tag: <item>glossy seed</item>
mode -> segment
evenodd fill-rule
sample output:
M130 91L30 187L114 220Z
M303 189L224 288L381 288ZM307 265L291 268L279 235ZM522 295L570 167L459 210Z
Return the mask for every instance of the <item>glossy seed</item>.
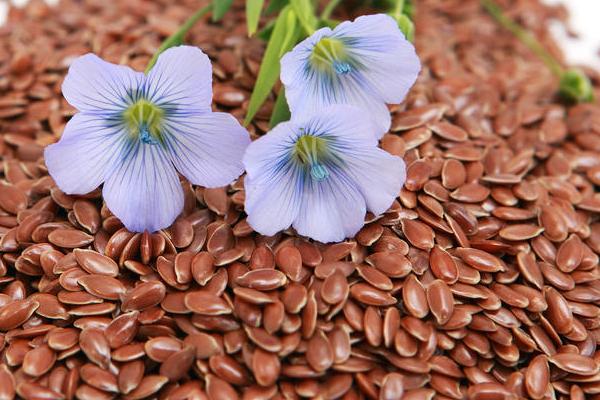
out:
M38 377L44 374L50 370L56 361L56 354L48 345L42 345L29 351L25 356L23 362L23 371L29 375L36 377Z
M553 288L547 286L544 291L546 300L548 304L548 308L546 314L549 320L558 333L566 334L572 329L573 323L573 316L566 300L560 293Z
M556 253L556 264L560 270L566 273L569 273L575 270L581 262L583 257L583 245L577 235L571 235L568 239L561 244Z
M102 368L107 368L111 356L109 344L102 330L91 327L83 330L80 335L79 340L80 349L85 353L89 360L95 363Z
M252 360L252 370L257 383L262 386L267 387L274 384L280 375L280 370L281 366L279 358L276 354L266 351L258 347L254 352Z
M196 291L187 293L184 300L186 307L193 312L203 315L217 315L228 314L232 312L231 308L224 300L212 293L205 291Z
M139 283L137 286L123 296L122 304L121 307L123 311L135 311L133 310L141 311L158 304L163 300L166 294L166 288L161 282L155 281Z
M537 355L530 363L525 373L525 385L527 392L532 399L541 399L546 392L550 379L550 372L546 355Z
M68 248L74 248L83 247L91 243L94 239L94 237L84 232L78 230L72 229L56 229L51 232L48 236L48 240L53 244L59 247Z
M342 272L337 270L327 277L323 283L321 287L321 298L325 301L330 304L336 304L347 298L349 290L349 286L346 278Z
M375 288L370 285L362 283L358 283L351 287L350 292L353 298L362 303L369 305L380 306L391 305L396 303L396 299L392 296L387 293L382 291Z
M438 324L443 325L450 319L454 311L454 298L450 289L444 281L438 279L430 283L427 289L427 299L431 312L435 317Z
M402 290L402 296L404 304L410 314L418 318L424 318L429 312L429 308L425 290L417 278L411 274L405 279Z
M334 356L331 345L327 337L322 332L318 332L309 340L307 348L306 359L310 366L317 371L325 371L333 364Z
M404 233L411 244L420 249L426 250L431 249L434 245L434 241L435 235L432 229L427 225L421 222L414 220L402 220L402 228Z
M585 376L590 376L596 374L600 371L600 364L595 359L574 353L559 353L549 357L550 363L567 372Z

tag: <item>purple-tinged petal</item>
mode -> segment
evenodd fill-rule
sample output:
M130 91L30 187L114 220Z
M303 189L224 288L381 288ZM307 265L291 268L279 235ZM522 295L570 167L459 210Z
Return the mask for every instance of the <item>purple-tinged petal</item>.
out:
M247 174L245 178L245 210L248 215L247 222L258 232L264 235L271 236L282 230L289 228L298 215L301 197L302 177L301 172L297 167L289 162L289 152L296 135L294 131L295 125L290 122L285 122L278 125L268 134L256 140L250 144L243 159Z
M247 147L250 143L249 134L234 117L226 113L207 113L198 115L178 116L170 116L165 119L163 126L164 135L168 154L177 169L181 173L192 183L206 187L221 187L229 184L239 177L243 172L244 168L241 160Z
M298 119L294 123L303 127L310 132L314 132L320 135L328 135L334 137L335 141L332 142L333 148L343 155L347 151L353 149L357 149L377 146L378 141L373 133L377 128L373 122L366 113L358 107L347 105L331 105L321 109L319 113L314 114L308 118L302 120Z
M350 106L336 105L323 109L321 113L304 120L295 120L279 124L273 130L250 145L244 158L246 170L246 209L249 224L258 232L270 235L287 228L290 224L301 234L323 242L339 241L352 236L363 226L366 211L370 210L377 214L384 212L393 202L400 190L405 178L404 163L400 158L392 156L377 147L377 141L374 134L375 125L361 110Z
M309 62L313 50L315 46L322 38L331 36L333 31L327 26L316 31L309 37L298 44L289 52L282 57L280 62L281 66L280 79L285 86L290 85L294 87L303 80L307 63Z
M68 122L59 142L48 146L45 150L45 161L49 172L61 190L68 194L86 194L98 187L105 179L107 173L118 157L119 149L124 146L126 134L119 125L115 125L101 116L78 113Z
M197 47L189 46L179 46L168 49L162 53L148 75L144 90L148 101L172 113L209 112L211 108L212 98L212 67L208 56Z
M394 156L377 147L377 143L373 134L374 129L371 121L355 107L345 106L334 106L326 109L317 117L305 122L309 126L318 127L319 130L326 132L336 138L331 144L332 148L344 162L344 170L352 180L366 201L367 209L376 215L383 213L389 208L399 193L406 179L405 163L400 157Z
M343 170L331 170L328 178L320 182L308 181L304 188L299 214L293 225L297 232L301 235L307 236L324 243L338 242L355 235L363 227L366 210L365 200L350 178Z
M358 188L366 201L367 209L377 216L388 210L400 192L406 179L406 169L404 161L399 157L392 155L377 147L360 150L353 154L349 154L344 158L347 163L347 172Z
M63 95L69 103L80 111L92 113L99 113L106 114L122 112L128 105L134 92L144 81L144 73L134 71L130 67L108 63L93 54L87 54L74 60L69 69L62 86Z
M320 30L299 44L281 59L281 78L286 90L286 97L294 119L305 119L320 112L326 105L345 104L359 107L372 118L378 127L376 134L379 139L387 131L392 123L386 103L400 103L414 83L420 69L420 63L411 43L407 41L391 17L381 14L361 17L353 22L344 22L332 31L326 28ZM318 48L326 41L331 45Z
M348 50L351 56L361 61L365 68L362 72L362 76L386 103L396 104L402 102L418 77L421 67L419 59L412 44L407 40L399 29L395 20L390 16L383 14L377 14L358 17L354 22L344 22L335 29L333 37L351 38L348 42Z
M145 144L139 141L129 141L119 154L120 158L118 163L107 178L103 188L103 195L108 208L120 219L128 230L135 232L142 232L146 230L153 232L170 226L183 209L184 200L183 191L179 178L172 163L163 148L159 145Z
M380 139L389 129L391 125L391 114L384 101L376 99L371 95L371 91L364 81L351 73L345 80L342 86L329 90L327 85L322 85L315 82L318 76L313 76L304 88L299 87L295 90L290 90L286 87L286 98L289 102L293 120L305 120L320 113L325 109L334 105L352 106L357 108L360 113L369 116L376 129L370 130L376 139ZM294 108L290 104L295 104Z

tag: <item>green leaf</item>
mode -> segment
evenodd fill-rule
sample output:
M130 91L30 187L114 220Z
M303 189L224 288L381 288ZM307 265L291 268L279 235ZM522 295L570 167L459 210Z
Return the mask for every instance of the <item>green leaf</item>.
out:
M406 1L406 2L403 8L403 13L412 19L414 15L415 7L412 1Z
M212 3L213 10L212 15L212 20L216 22L222 19L223 17L227 12L230 8L233 2L233 0L213 0Z
M284 87L281 87L273 109L269 125L272 128L281 122L287 121L291 118L291 114L286 100Z
M293 10L287 5L277 18L270 40L269 40L259 71L255 85L249 102L248 109L244 124L248 125L269 95L279 76L280 70L280 59L285 53L289 51L299 38L300 33L300 29L297 18Z
M325 20L329 19L332 13L336 7L340 4L341 0L329 0L322 12L320 18L321 16L321 19Z
M198 10L188 18L178 30L162 42L160 46L148 63L145 70L145 74L148 74L155 64L160 54L169 48L175 46L182 44L187 33L198 21L208 13L212 11L212 4L209 4Z
M277 66L278 64L278 71L277 75L279 75L279 61L283 56L286 53L291 50L294 45L298 40L301 33L300 28L297 17L293 11L294 10L290 10L286 18L287 20L287 27L288 27L285 31L285 35L282 42L279 52ZM274 30L274 34L278 34L278 32Z
M310 35L314 32L317 21L316 17L314 13L314 9L312 4L310 0L290 0L290 4L291 4L302 26L307 34Z
M276 13L283 9L285 6L289 4L289 0L271 0L267 6L265 13L268 15Z
M264 2L264 0L246 0L246 18L248 30L248 35L251 36L256 32Z
M257 37L262 40L266 42L269 40L272 34L275 25L275 21L271 19L256 35Z
M318 28L327 27L333 29L340 24L340 21L329 19L320 19L318 22Z

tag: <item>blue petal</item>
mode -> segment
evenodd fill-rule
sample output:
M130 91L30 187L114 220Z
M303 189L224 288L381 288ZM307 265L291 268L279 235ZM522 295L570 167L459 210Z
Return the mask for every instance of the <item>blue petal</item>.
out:
M309 37L298 44L289 52L282 57L280 62L281 68L280 78L285 85L292 84L303 78L306 67L310 59L313 50L315 46L322 38L331 36L333 32L330 28L325 27L316 31Z
M319 113L314 114L306 119L295 119L294 122L314 135L321 136L329 136L333 138L332 147L341 157L348 151L377 146L378 141L373 133L378 129L370 117L362 110L356 106L344 105L330 105L321 109Z
M356 70L337 78L339 82L332 84L322 79L328 79L315 72L305 76L286 86L286 98L289 104L293 120L303 120L319 113L325 108L332 105L351 105L360 108L360 112L369 116L377 126L377 130L372 133L379 139L389 130L391 123L391 118L389 110L383 100L377 96L370 86Z
M144 90L147 99L151 102L170 112L186 113L193 112L207 112L211 111L212 95L212 67L208 56L197 47L189 46L177 46L163 52L148 75Z
M344 22L331 31L326 28L320 30L299 44L281 59L281 78L286 90L286 97L294 118L305 119L319 112L326 106L336 104L344 104L357 106L370 115L379 128L376 134L379 139L391 126L391 118L386 103L400 103L414 83L421 67L413 46L404 37L391 17L381 14L370 16L359 17L355 22ZM353 65L333 65L337 72L323 71L312 67L310 57L315 46L324 36L338 39L344 43L344 47L353 61Z
M378 215L389 207L399 192L405 178L404 163L400 158L391 156L377 147L374 124L361 110L350 106L336 105L323 109L321 113L308 119L281 123L270 132L250 145L244 158L244 164L247 171L246 182L246 209L249 224L260 233L271 235L292 225L301 234L323 242L339 241L352 236L363 226L367 208ZM323 160L327 173L315 177L290 157L298 138L305 134L327 138L328 150L336 157Z
M324 243L338 242L355 235L363 227L366 210L365 200L350 177L341 169L331 169L329 177L322 181L307 181L303 189L300 211L293 225L296 230L300 235L307 236Z
M406 170L404 161L399 157L394 156L377 147L365 148L352 153L347 153L344 158L346 162L348 174L355 183L366 201L367 209L376 215L382 214L390 207L395 199L399 194L406 179Z
M340 157L343 162L345 172L352 180L366 201L367 209L376 215L383 213L390 207L400 192L406 178L406 168L403 160L399 157L394 156L379 148L373 134L376 129L371 121L355 107L345 106L333 106L323 110L321 114L306 122L313 130L325 132L334 137L331 146L333 151Z
M240 176L244 170L242 158L247 147L250 143L249 134L232 115L224 113L207 113L195 115L166 117L163 126L165 142L168 155L177 169L192 183L206 187L221 187L229 184Z
M45 150L45 161L49 172L61 190L69 194L84 194L90 192L99 186L105 179L106 174L115 163L119 153L118 149L124 145L126 134L119 125L113 125L101 115L93 115L78 113L68 122L59 142L48 146Z
M247 222L259 233L270 236L291 226L299 211L302 179L301 171L290 161L289 157L297 135L296 131L297 126L290 122L279 123L270 133L254 141L248 148L244 157L243 162L247 172L245 179L245 210L248 215Z
M146 230L153 232L170 226L183 209L184 200L183 191L177 174L173 165L164 150L160 145L145 144L139 141L128 141L127 145L120 149L118 162L107 178L103 190L103 195L109 209L121 220L128 230L135 232L142 232Z
M399 157L393 156L379 148L373 134L376 129L370 119L357 108L349 106L332 106L325 109L318 115L303 123L313 132L324 132L335 139L331 141L332 151L336 153L343 162L344 172L351 180L366 201L367 209L377 215L387 210L399 193L406 178L405 162Z
M129 67L108 63L93 54L86 54L73 61L62 85L63 94L68 102L80 111L95 113L111 113L123 111L130 102L132 95L144 80L144 74L133 70Z
M344 22L334 29L333 37L345 38L351 56L360 60L364 67L361 71L362 78L369 84L386 103L396 104L402 102L417 79L421 66L413 45L406 39L393 18L384 14L378 14L358 17L354 22Z

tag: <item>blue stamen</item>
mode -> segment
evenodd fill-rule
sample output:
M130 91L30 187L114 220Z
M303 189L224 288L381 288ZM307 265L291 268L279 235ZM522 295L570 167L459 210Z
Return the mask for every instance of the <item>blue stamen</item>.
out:
M351 65L349 63L341 61L333 61L333 66L337 74L342 75L348 74L352 69Z
M310 166L310 174L312 178L318 182L324 181L324 180L328 178L329 174L329 173L327 169L324 165L317 163L315 163Z
M123 121L129 131L131 139L136 140L140 140L144 143L153 145L161 143L163 131L162 126L165 110L144 99L140 99L128 107L122 114Z
M310 62L313 67L321 71L334 72L339 75L344 75L350 73L353 67L353 61L351 56L348 52L345 43L338 38L325 37L318 42L313 49L310 58Z
M148 144L155 145L159 143L151 134L146 124L144 124L140 127L139 132L140 140L145 143Z
M302 165L307 175L310 174L311 179L317 182L323 181L329 177L329 172L325 164L329 162L331 157L329 152L327 140L321 137L315 136L308 134L304 134L297 139L292 152L294 159ZM300 129L303 134L304 130Z

